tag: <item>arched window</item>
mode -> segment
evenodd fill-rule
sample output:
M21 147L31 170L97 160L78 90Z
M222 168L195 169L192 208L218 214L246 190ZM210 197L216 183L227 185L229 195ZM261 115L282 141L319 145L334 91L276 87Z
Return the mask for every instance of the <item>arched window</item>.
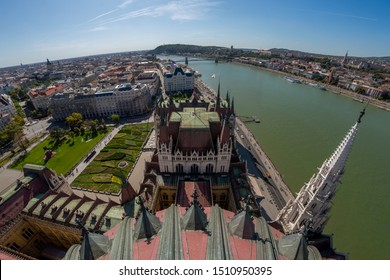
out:
M176 167L176 172L179 173L183 173L184 168L182 164L177 164Z
M165 193L163 193L162 196L163 200L168 200L168 195Z
M220 199L221 201L225 201L226 199L226 195L227 194L223 193L220 195Z
M298 213L297 212L294 216L293 220L292 218L292 223L296 223L295 222L298 217Z
M191 165L191 173L199 173L199 166L195 164Z
M213 165L209 163L208 165L207 163L206 169L206 173L212 173L213 171L214 166Z

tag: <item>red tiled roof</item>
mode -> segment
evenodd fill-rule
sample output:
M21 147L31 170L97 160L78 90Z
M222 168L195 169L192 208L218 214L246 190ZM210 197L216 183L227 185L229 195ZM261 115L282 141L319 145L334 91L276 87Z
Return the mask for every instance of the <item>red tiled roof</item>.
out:
M183 207L188 207L190 206L190 202L193 200L192 196L194 192L195 186L197 189L199 197L198 199L200 203L203 207L210 207L212 203L211 202L211 196L209 182L205 181L193 182L185 181L180 183L179 191L178 196L178 200L177 204Z

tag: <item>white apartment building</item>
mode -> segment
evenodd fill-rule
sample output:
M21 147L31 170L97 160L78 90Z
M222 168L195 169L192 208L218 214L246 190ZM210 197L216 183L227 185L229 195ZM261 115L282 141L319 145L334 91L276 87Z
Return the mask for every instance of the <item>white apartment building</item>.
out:
M193 73L188 70L185 73L181 67L176 67L174 72L172 73L165 73L164 77L165 91L167 92L188 91L192 91L194 88L194 77Z

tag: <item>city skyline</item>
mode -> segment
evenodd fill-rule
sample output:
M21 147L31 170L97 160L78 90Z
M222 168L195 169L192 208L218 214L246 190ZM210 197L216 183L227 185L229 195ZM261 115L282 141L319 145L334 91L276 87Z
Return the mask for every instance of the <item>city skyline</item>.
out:
M326 5L307 1L280 1L273 3L262 1L247 1L243 3L234 1L208 1L204 0L164 1L150 0L146 1L134 0L98 1L86 0L81 2L69 1L33 1L17 0L4 3L0 18L4 40L0 48L2 55L0 67L10 66L44 61L48 58L54 60L105 53L153 49L159 45L174 43L223 46L228 47L261 49L282 48L332 55L344 55L347 50L351 56L389 56L387 46L390 42L385 29L390 25L390 20L387 16L390 5L384 1L376 1L374 6L370 1L327 1Z

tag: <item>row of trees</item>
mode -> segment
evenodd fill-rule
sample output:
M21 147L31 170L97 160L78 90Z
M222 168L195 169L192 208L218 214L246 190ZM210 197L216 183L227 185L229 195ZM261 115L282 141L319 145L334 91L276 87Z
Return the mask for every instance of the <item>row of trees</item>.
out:
M107 127L104 119L98 120L97 119L93 120L84 120L81 114L75 112L68 116L65 121L69 128L69 130L67 130L58 126L54 126L50 131L50 136L57 142L59 142L67 135L72 138L75 136L80 134L83 135L86 133L90 133L92 137L96 136L99 132L103 133L107 132ZM116 123L119 123L120 120L119 115L112 115L110 119Z

